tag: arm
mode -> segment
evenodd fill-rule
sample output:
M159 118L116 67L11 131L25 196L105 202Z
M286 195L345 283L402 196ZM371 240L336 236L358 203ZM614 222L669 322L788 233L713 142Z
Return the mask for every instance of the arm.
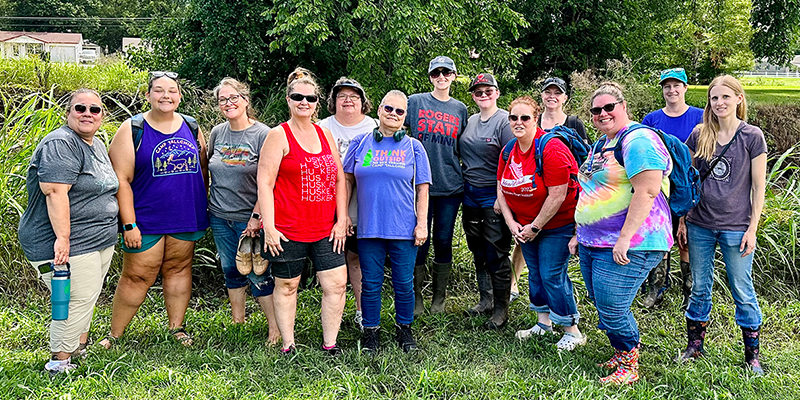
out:
M321 127L328 142L337 168L336 189L336 220L329 236L329 240L334 242L333 250L340 254L344 250L344 245L346 237L348 215L347 211L348 203L345 175L343 169L340 157L337 150L338 148L331 132L327 128Z
M66 263L69 259L70 247L70 206L68 193L72 185L61 183L52 183L40 182L39 186L46 198L46 203L49 219L53 228L56 238L54 246L54 258L53 263L57 265Z
M645 170L630 178L634 190L624 224L621 230L620 235L613 249L613 255L615 262L621 265L626 265L629 261L627 254L632 237L645 221L653 206L655 198L659 193L661 189L661 182L663 175L663 170Z
M119 189L116 196L119 204L119 213L120 221L123 225L135 223L136 219L133 194L130 184L134 176L135 168L135 159L136 155L133 143L130 120L127 120L121 125L109 146L109 157L119 182ZM137 226L131 230L123 232L123 238L125 245L129 248L141 248L141 232Z
M209 179L208 164L209 160L207 151L206 144L202 130L198 129L198 145L199 147L198 152L200 160L200 164L204 182L206 190L206 195L208 195L209 183Z
M566 197L568 190L568 184L564 184L562 185L547 187L548 193L540 211L534 220L529 225L525 225L520 233L522 237L529 241L534 239L538 235L531 230L531 225L535 226L540 229L546 225L559 210Z
M522 225L517 222L514 218L513 213L507 203L504 196L500 182L498 180L497 187L497 203L499 206L502 214L507 225L511 231L515 239L520 242L525 242L525 239L521 235Z
M265 140L259 160L257 179L258 187L258 204L261 210L265 244L272 256L276 256L283 251L280 241L288 242L287 238L275 228L274 186L282 159L289 151L288 143L281 127L271 129Z
M766 171L766 153L762 153L751 160L751 199L752 207L749 226L742 239L739 252L743 252L741 257L745 257L753 253L756 246L756 233L765 201Z
M420 246L426 241L428 236L427 227L427 221L429 197L429 183L423 183L416 185L416 202L415 206L416 214L416 225L414 231L415 246Z

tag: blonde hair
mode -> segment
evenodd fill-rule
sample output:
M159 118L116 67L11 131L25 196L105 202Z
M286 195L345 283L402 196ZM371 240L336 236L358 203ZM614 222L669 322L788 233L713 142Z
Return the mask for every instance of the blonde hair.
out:
M245 98L248 102L246 109L246 113L247 117L251 119L255 119L255 113L252 107L250 100L250 90L248 85L230 77L227 77L222 79L218 85L213 89L213 95L215 100L219 98L219 93L223 86L228 86L234 89L241 97Z
M508 108L509 113L516 105L525 105L531 108L534 114L532 117L536 120L541 111L540 107L536 101L531 97L526 95L518 97L511 102Z
M696 147L695 157L711 161L716 150L717 138L720 128L719 120L716 114L714 114L710 100L710 92L715 86L722 85L727 87L733 91L737 96L742 95L742 101L737 105L736 112L736 117L742 121L746 121L747 111L747 105L743 87L737 79L730 75L720 75L711 82L708 87L708 91L707 104L704 110L703 118L703 122L700 126L699 134Z
M314 87L314 93L319 99L315 107L315 111L311 121L317 120L317 116L322 100L322 95L318 84L310 71L302 67L298 67L293 71L291 72L287 79L287 86L286 95L288 96L294 91L294 87L299 84L307 84Z

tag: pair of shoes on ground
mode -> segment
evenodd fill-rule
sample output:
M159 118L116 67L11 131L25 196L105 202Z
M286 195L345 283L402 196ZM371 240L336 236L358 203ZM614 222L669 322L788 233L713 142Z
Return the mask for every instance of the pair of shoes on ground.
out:
M337 357L341 355L342 351L340 347L336 344L332 345L334 346L326 347L323 343L320 347L320 351L332 357ZM291 344L286 348L282 348L280 351L281 355L290 358L297 354L297 349L295 344Z
M558 350L572 351L578 346L586 345L587 337L585 334L576 334L569 332L565 332L561 339L555 344ZM540 323L538 323L531 328L517 331L515 336L520 340L525 340L530 338L533 336L543 336L549 334L555 334L551 326Z
M77 368L76 364L71 363L71 357L64 360L59 360L54 354L49 361L45 365L43 369L53 375L60 373L67 373Z
M253 237L242 234L239 240L235 260L237 271L243 275L247 275L252 271L257 275L261 275L265 273L269 264L268 260L264 259L261 254L262 246L262 239L260 235Z
M415 352L419 350L413 335L410 324L396 324L396 334L395 338L400 348L406 353ZM374 327L365 327L363 332L361 346L362 344L362 353L369 355L376 355L380 347L380 326L376 326Z

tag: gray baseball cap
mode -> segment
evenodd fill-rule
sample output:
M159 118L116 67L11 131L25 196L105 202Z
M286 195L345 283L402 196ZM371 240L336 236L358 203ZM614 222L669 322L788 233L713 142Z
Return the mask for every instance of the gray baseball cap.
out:
M438 68L445 68L452 71L457 71L454 61L450 58L446 56L438 56L431 60L429 64L428 73L433 71Z

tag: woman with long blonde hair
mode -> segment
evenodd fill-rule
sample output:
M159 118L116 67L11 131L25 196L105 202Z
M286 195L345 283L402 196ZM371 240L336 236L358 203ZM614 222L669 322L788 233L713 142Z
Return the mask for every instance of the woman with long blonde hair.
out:
M714 79L708 87L708 101L704 113L703 124L695 128L686 143L694 155L694 163L703 178L701 202L682 219L678 234L679 243L688 247L694 283L686 312L688 345L677 360L682 362L692 360L704 354L703 343L711 311L715 251L718 244L722 254L732 295L736 306L735 318L742 331L747 367L756 374L763 375L759 357L759 339L762 316L756 296L752 279L753 254L756 246L756 233L764 203L766 174L766 143L762 130L746 122L747 104L743 88L740 82L730 75L723 75Z

